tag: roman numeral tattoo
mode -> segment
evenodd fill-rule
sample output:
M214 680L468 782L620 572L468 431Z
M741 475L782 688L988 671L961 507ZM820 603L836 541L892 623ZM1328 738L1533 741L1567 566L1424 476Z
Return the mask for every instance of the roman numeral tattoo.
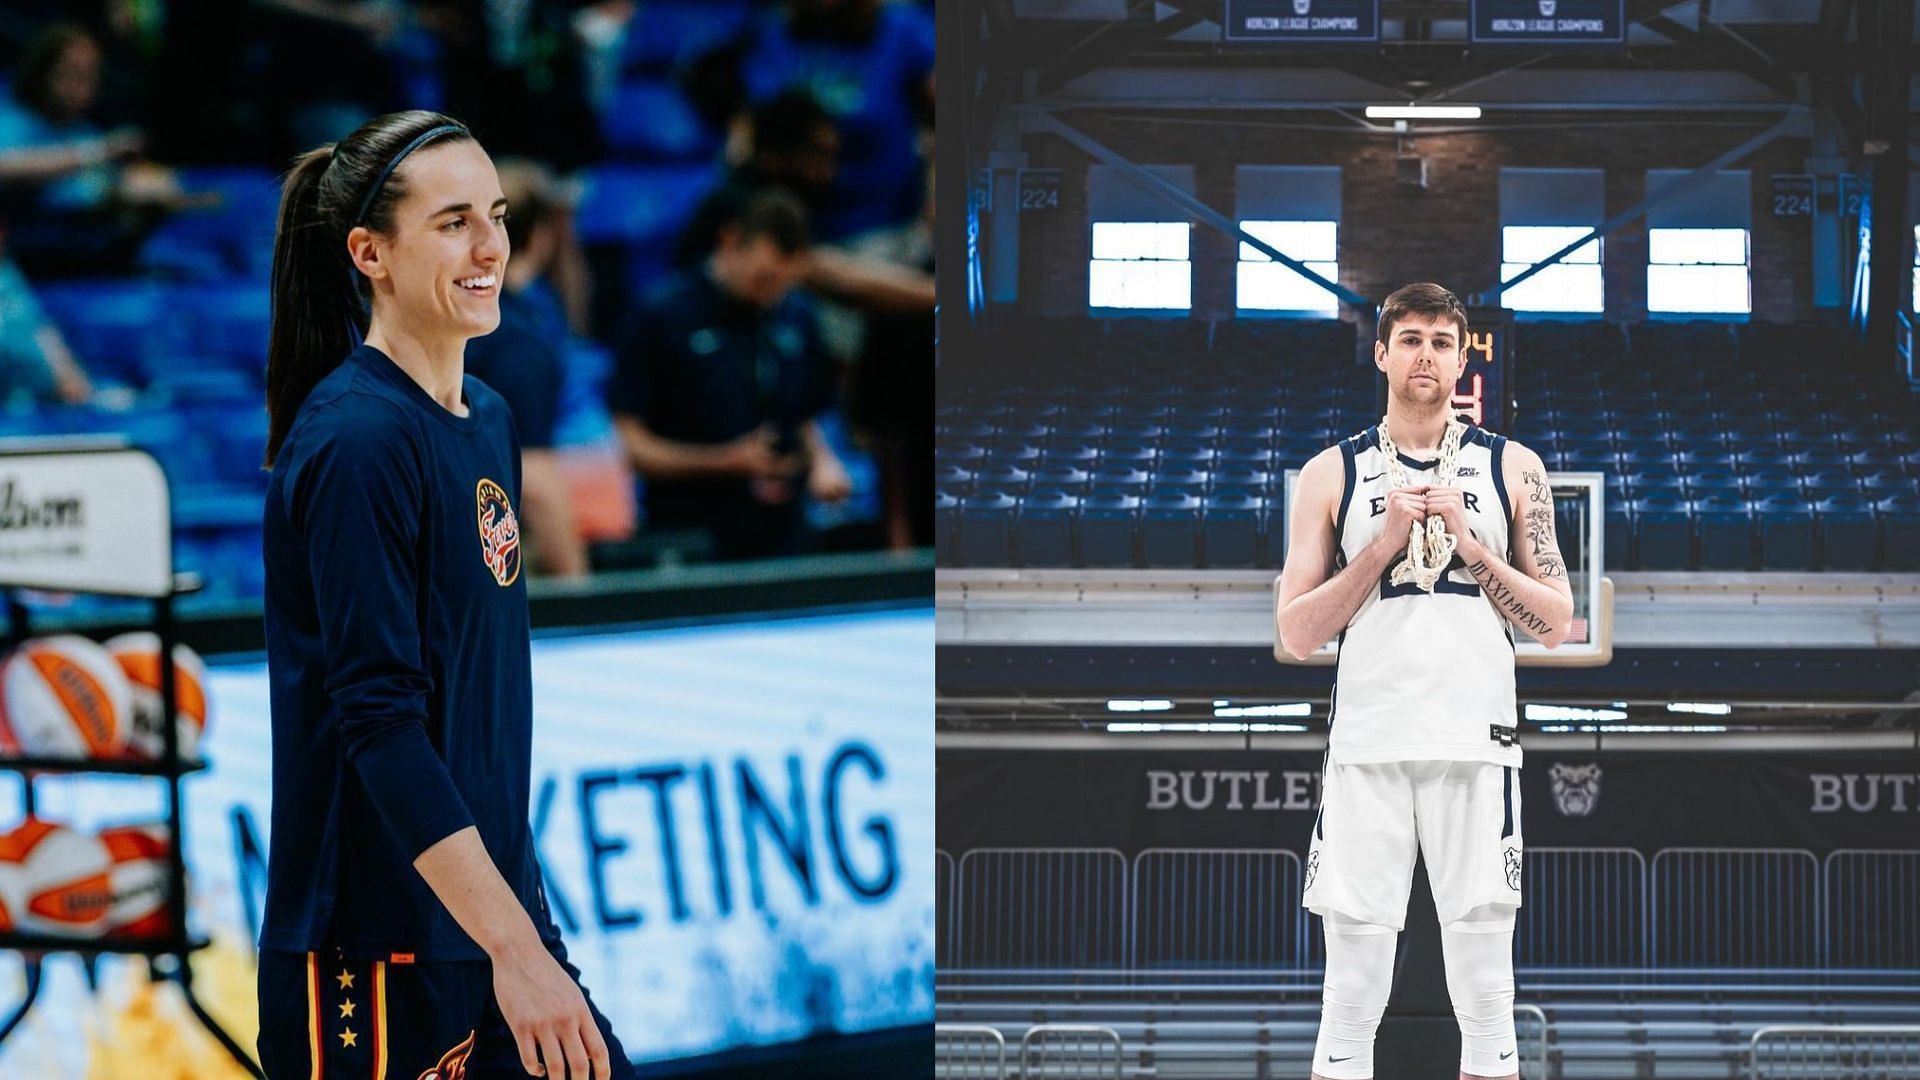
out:
M1545 620L1532 613L1515 593L1496 577L1492 567L1484 560L1478 560L1467 569L1481 585L1488 598L1512 620L1538 638L1547 637L1551 632L1551 625Z

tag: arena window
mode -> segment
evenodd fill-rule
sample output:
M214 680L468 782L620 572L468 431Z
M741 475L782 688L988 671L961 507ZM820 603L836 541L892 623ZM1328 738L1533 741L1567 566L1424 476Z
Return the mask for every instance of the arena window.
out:
M1686 191L1655 203L1648 213L1648 310L1650 314L1723 315L1743 316L1751 311L1750 280L1750 174L1744 170L1725 170L1693 183ZM1648 197L1656 197L1665 187L1692 175L1685 170L1648 170L1646 184Z
M1604 220L1604 171L1596 169L1532 168L1502 168L1499 183L1502 253L1501 280L1506 281L1585 235ZM1571 315L1603 313L1602 241L1597 239L1503 293L1501 305L1517 311Z
M1515 311L1601 314L1604 294L1601 266L1601 238L1594 238L1557 263L1538 272L1515 287L1502 292L1502 305ZM1538 262L1592 231L1590 226L1503 225L1501 280L1511 279Z
M1095 222L1093 226L1093 256L1089 268L1089 304L1095 309L1187 309L1191 307L1190 225L1184 222Z
M1341 170L1337 167L1303 166L1239 166L1236 170L1236 210L1241 228L1332 282L1338 280L1338 232L1341 213ZM1241 315L1337 317L1338 301L1333 294L1250 245L1240 243L1236 271L1236 307Z
M1725 228L1654 228L1649 230L1648 311L1652 312L1745 314L1750 311L1748 230Z
M1173 204L1113 166L1094 165L1088 174L1092 256L1089 265L1089 307L1098 311L1144 311L1185 312L1192 306L1191 226ZM1190 194L1194 191L1194 172L1192 166L1146 166L1148 172Z

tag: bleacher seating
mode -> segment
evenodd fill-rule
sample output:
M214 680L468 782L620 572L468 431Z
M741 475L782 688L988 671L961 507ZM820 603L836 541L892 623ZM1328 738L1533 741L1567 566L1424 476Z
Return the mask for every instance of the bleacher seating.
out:
M938 420L937 488L957 501L990 493L1009 530L1006 563L980 563L981 549L964 552L965 565L1058 565L1063 535L1072 535L1073 565L1095 568L1276 565L1283 559L1283 476L1320 449L1376 420L1374 370L1359 361L1354 325L1340 322L1042 319L1026 315L990 329L979 356L995 377L971 380L943 398ZM1854 372L1828 355L1835 332L1824 327L1704 322L1523 322L1516 328L1518 414L1512 436L1538 451L1553 471L1597 471L1606 475L1606 567L1611 570L1870 571L1920 568L1920 399L1902 384ZM945 565L959 565L963 552L950 546L941 551ZM1026 521L1046 535L1025 542Z

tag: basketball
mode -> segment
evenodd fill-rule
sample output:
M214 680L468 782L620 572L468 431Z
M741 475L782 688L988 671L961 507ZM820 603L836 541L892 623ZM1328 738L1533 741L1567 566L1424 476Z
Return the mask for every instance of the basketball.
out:
M105 931L112 898L107 849L99 839L52 822L31 817L0 839L0 890L15 930L81 937L98 937Z
M103 828L98 837L108 856L111 899L106 921L108 932L116 936L143 937L163 937L167 930L166 889L169 842L164 825L156 822Z
M157 760L165 756L158 635L151 632L133 632L111 638L104 644L130 683L132 709L126 749L131 756ZM183 760L194 758L207 721L206 669L199 655L186 645L176 644L173 651L176 682L176 703L179 755Z
M0 666L0 744L8 753L78 758L119 756L125 746L132 705L129 681L111 655L100 645L78 635L58 635L28 640Z

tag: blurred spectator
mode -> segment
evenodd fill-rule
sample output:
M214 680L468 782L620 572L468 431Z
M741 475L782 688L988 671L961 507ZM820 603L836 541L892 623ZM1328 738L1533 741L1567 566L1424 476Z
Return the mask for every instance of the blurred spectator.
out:
M804 511L807 498L836 503L850 495L850 478L813 419L831 403L832 379L818 344L813 308L793 290L805 266L808 243L806 213L796 198L776 188L742 195L725 210L711 252L701 265L679 269L648 297L621 343L608 401L629 460L643 479L647 525L657 528L703 528L711 532L720 558L769 557L806 551L813 542Z
M90 119L99 94L102 51L84 27L62 23L42 30L26 49L9 96L0 100L0 208L11 221L14 256L25 271L38 275L117 272L130 268L139 241L162 213L187 202L171 169L131 160L143 149L144 135L129 127L103 133Z
M4 234L0 234L0 403L10 403L18 397L35 402L84 403L93 397L92 385L55 324L48 318L18 267L5 255Z
M765 22L742 53L741 76L749 102L767 102L792 87L804 87L836 120L842 142L834 188L815 225L822 239L834 240L912 219L921 204L921 177L914 144L917 125L929 106L934 58L934 25L927 10L910 4L865 0L787 0L783 15Z
M784 188L802 200L811 217L821 211L830 196L839 167L841 139L835 119L804 89L791 89L749 110L744 109L729 121L725 157L730 170L720 188L701 203L684 229L675 257L681 265L702 261L711 251L721 218L745 193L773 184Z
M495 333L470 340L465 353L466 371L499 392L509 405L523 453L522 513L535 573L575 577L588 571L586 552L553 444L565 368L562 347L569 333L564 313L543 280L556 258L561 233L556 223L569 212L555 196L554 181L546 169L531 161L504 159L496 166L508 205L510 253L500 295L501 322Z
M814 210L828 202L839 170L840 138L835 120L805 89L791 89L743 113L730 124L727 158L733 168L718 189L698 206L683 231L676 252L676 262L684 266L703 261L711 251L721 222L749 193L770 185L786 188ZM862 310L914 312L931 309L935 301L933 277L901 264L854 254L842 248L816 244L810 248L802 280L807 289Z

